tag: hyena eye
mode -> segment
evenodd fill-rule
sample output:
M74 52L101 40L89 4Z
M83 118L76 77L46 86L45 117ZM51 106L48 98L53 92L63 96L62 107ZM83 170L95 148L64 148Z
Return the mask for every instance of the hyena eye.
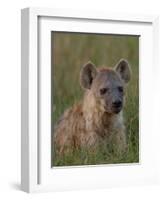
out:
M118 88L119 92L123 92L123 87L119 86Z
M100 94L103 95L107 92L108 89L107 88L103 88L101 89L100 90Z

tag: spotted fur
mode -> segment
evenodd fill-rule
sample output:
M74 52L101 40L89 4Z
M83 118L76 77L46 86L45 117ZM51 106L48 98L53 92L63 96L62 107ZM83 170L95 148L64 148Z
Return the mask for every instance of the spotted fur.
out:
M115 69L107 68L97 68L90 62L85 65L81 70L80 77L80 82L85 91L83 99L80 103L73 105L71 108L67 109L59 120L55 127L54 134L54 146L57 153L61 154L69 152L73 152L75 149L82 148L86 148L94 151L98 146L104 142L108 144L116 146L117 152L124 152L126 148L126 139L125 128L123 120L123 111L122 109L115 112L112 108L112 101L119 96L123 101L125 92L123 90L123 95L114 88L120 85L125 91L126 85L130 79L131 73L130 68L126 60L120 60L120 62L116 65ZM99 93L100 87L108 87L112 88L109 92L112 94L107 94L105 98L101 97ZM105 108L107 104L107 109Z

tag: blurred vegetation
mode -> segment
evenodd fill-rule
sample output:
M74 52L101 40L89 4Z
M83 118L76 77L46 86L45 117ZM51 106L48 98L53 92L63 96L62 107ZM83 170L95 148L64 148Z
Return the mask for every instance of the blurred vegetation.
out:
M139 161L139 37L137 36L114 35L94 34L75 33L53 32L52 35L52 103L52 113L53 125L63 113L65 109L71 106L82 98L83 92L79 83L79 73L81 68L86 62L91 61L97 66L109 66L114 67L117 62L122 58L127 59L131 66L132 70L132 79L128 86L126 97L126 103L124 109L124 116L127 135L128 151L122 155L118 155L108 149L101 148L94 154L90 154L89 151L82 149L77 151L72 154L61 157L54 156L53 149L52 152L52 165L61 166L91 164L118 163L130 163Z

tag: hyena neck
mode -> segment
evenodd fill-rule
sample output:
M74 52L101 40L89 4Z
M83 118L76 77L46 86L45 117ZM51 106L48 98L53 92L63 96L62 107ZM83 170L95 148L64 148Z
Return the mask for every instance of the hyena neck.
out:
M86 91L85 96L84 94L83 105L83 111L84 117L86 121L86 124L88 128L93 130L94 129L103 130L103 129L107 130L111 130L116 128L122 125L122 112L121 112L118 114L112 114L106 113L106 112L101 110L97 104L96 100L94 96L91 91Z

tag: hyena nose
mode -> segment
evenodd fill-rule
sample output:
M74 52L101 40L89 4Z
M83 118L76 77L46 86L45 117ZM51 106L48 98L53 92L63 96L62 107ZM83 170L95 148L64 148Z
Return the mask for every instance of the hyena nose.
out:
M121 107L122 105L122 101L121 100L117 100L112 103L114 107Z

